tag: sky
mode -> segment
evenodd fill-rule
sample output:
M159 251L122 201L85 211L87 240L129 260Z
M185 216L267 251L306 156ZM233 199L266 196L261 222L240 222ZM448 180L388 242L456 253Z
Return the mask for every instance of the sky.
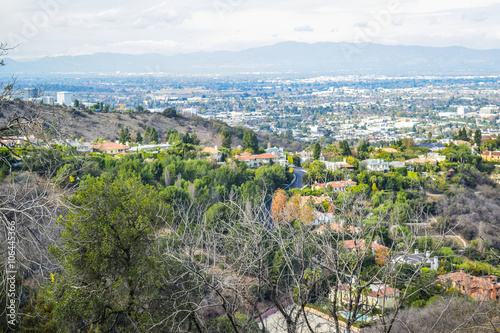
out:
M222 50L235 51L287 41L314 43L319 42L368 42L391 45L462 46L477 49L500 49L500 2L496 0L311 0L304 1L286 0L132 0L8 0L2 7L0 14L0 41L16 47L10 50L6 57L22 60L46 56L77 55L105 52L137 54L158 53L167 55Z

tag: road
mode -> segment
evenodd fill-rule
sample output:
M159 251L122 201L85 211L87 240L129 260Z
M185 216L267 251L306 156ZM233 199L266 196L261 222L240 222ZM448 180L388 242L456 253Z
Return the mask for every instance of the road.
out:
M287 188L289 189L300 188L298 189L302 188L302 179L305 172L302 168L298 167L295 167L294 170L294 174L296 178L295 181Z

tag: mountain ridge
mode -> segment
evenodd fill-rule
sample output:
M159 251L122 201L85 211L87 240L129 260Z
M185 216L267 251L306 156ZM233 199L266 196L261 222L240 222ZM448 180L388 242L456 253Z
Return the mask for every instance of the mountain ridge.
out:
M281 42L276 44L261 46L238 51L218 51L171 55L167 56L156 53L135 55L118 53L104 52L88 55L45 57L32 61L21 62L6 58L7 67L2 68L10 73L117 73L152 73L185 74L226 74L246 72L288 72L305 73L322 72L358 74L468 74L492 74L500 73L498 64L500 57L500 49L479 50L458 46L438 47L395 45L386 45L370 43L346 43L324 42L314 43L292 42Z

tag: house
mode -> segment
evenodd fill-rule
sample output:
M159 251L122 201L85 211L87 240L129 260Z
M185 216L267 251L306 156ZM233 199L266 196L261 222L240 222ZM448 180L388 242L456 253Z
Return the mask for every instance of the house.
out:
M405 161L406 164L424 164L429 163L433 165L437 165L437 161L435 159L429 158L423 157L425 158L418 158L410 159Z
M420 147L427 148L434 152L437 151L444 149L445 147L444 145L438 142L423 142L418 144L417 143L416 147Z
M381 172L386 173L390 171L390 167L389 163L382 159L368 159L360 162L360 166L361 165L365 167L367 171L372 172Z
M139 145L131 148L130 150L134 152L144 151L145 152L156 153L163 149L169 149L173 146L168 143L164 143L162 144L155 144Z
M329 230L330 232L339 233L344 232L353 234L358 233L359 233L359 228L352 226L344 226L343 222L338 223L336 222L331 222L322 225L312 231L313 235L314 234L322 235Z
M367 249L364 239L356 239L352 240L346 240L342 243L347 250L352 251L364 250ZM384 255L390 253L389 248L388 248L383 245L377 243L379 242L373 241L370 246L373 254L382 254Z
M280 158L286 158L286 154L284 153L283 148L272 147L274 148L269 148L265 149L265 150L267 154L271 154L279 157Z
M458 289L462 292L470 296L479 301L484 301L490 299L500 300L500 285L497 280L497 276L490 275L488 276L478 277L467 274L462 267L459 272L451 273L437 276L440 281L447 281L451 282L452 286Z
M397 301L400 295L400 289L394 288L382 283L375 283L370 285L361 293L359 301L365 310L374 308L383 309L391 309L397 307ZM335 290L330 291L330 300L334 303L336 297L339 303L348 304L353 303L357 295L356 284L345 283L339 286L337 295L335 295Z
M354 169L354 166L347 163L345 158L342 162L337 162L323 161L327 170L332 171L337 171L343 169L347 169L351 170Z
M124 153L129 150L130 147L128 145L124 145L117 143L112 142L108 142L106 143L98 143L92 146L93 149L99 151L103 153L117 154L118 153Z
M351 180L346 180L348 181L335 181L324 183L316 183L312 185L311 186L312 189L323 189L332 190L336 192L341 191L343 191L348 187L356 185L358 183Z
M248 167L253 168L265 165L270 165L279 163L279 157L275 155L266 153L257 155L252 155L248 153L242 153L244 154L234 156L239 160L237 161L242 161L246 163Z
M221 151L219 151L217 146L213 147L215 148L209 147L205 147L202 152L202 153L206 153L210 155L213 160L218 162L222 162L223 160L224 155L223 154Z
M405 166L406 165L402 162L398 161L391 161L393 162L389 162L390 167L397 169L400 168L404 168Z
M430 266L431 269L437 271L439 267L439 258L435 257L431 258L430 255L430 251L426 251L426 254L421 253L416 248L415 253L399 253L392 258L391 263L396 265L403 264L408 264L418 266L416 265L426 266Z
M483 161L494 162L500 162L500 151L490 151L486 150L482 152L481 156Z

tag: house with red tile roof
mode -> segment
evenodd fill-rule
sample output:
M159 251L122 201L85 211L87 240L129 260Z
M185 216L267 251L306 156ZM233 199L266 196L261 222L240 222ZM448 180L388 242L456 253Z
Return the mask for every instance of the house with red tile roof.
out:
M266 153L263 154L253 155L247 153L243 153L239 155L234 156L239 160L237 161L242 161L246 163L248 167L252 168L259 167L264 165L277 164L279 163L279 157L275 155Z
M490 151L486 150L482 152L481 156L483 161L494 162L500 162L500 151Z
M92 148L99 151L103 153L117 154L118 153L124 153L129 150L130 147L127 145L123 145L118 143L112 142L107 142L105 143L98 143L92 146Z
M351 180L347 180L349 181L336 181L324 183L316 183L311 186L312 189L330 189L334 191L340 191L344 190L348 187L356 185L358 183Z
M437 276L442 281L446 281L451 282L452 286L458 289L463 293L468 295L479 301L484 301L490 299L500 300L500 284L498 284L497 276L490 275L488 276L478 277L465 273L465 271L462 267L459 272L450 273Z
M343 243L344 247L348 250L352 251L357 250L362 250L367 249L367 247L364 239L355 239L353 240L345 240ZM373 254L388 254L389 252L389 248L374 241L373 241L370 246L372 250Z

